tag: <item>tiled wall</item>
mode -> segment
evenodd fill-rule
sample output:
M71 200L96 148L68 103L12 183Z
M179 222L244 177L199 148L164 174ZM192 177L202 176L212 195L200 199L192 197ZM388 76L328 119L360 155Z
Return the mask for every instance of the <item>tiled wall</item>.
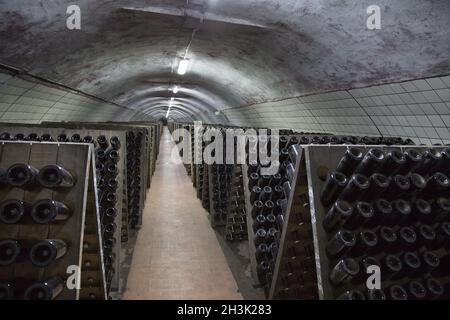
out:
M97 121L124 121L136 119L145 120L151 120L151 118L135 111L124 108L111 104L77 93L39 83L31 79L26 79L6 73L0 73L0 122L9 122L38 123L42 121L88 121L92 122Z
M291 98L286 100L270 102L245 107L225 109L224 113L228 118L231 124L246 126L261 126L275 128L287 128L306 131L324 132L348 135L376 135L409 137L417 143L450 143L450 76L445 76L355 89Z
M450 143L450 76L445 76L363 88L304 96L244 107L225 109L221 114L193 115L193 117L211 123L224 123L228 121L234 125L280 128L290 128L298 131L321 132L349 135L376 135L409 137L417 143ZM28 79L0 72L0 122L13 122L36 123L43 121L103 121L152 120L150 116L111 104L74 92L50 86Z

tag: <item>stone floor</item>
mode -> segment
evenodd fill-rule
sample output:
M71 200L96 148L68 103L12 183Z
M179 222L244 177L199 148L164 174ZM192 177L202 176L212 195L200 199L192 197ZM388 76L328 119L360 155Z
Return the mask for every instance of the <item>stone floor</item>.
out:
M167 129L166 127L161 138L160 151L155 172L147 198L142 225L137 238L123 299L242 299L235 280L230 269L215 233L211 227L208 218L208 214L202 207L200 202L196 197L192 183L185 170L183 164L176 164L171 161L171 155L174 144Z

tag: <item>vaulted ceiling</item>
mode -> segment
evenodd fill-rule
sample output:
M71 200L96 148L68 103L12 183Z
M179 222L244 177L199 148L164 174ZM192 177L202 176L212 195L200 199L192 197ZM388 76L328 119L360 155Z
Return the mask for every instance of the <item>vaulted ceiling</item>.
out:
M191 115L215 112L223 108L250 105L270 100L276 100L310 93L446 74L450 73L450 2L446 0L223 0L85 0L73 1L53 0L0 0L0 63L25 69L31 73L144 112L157 117L166 114L170 97L174 96L174 115ZM67 6L77 3L81 10L81 30L68 30L66 26ZM381 8L382 30L367 30L367 6L377 4ZM190 63L187 73L182 76L177 74L178 63L186 52ZM170 90L176 84L181 89L174 95Z

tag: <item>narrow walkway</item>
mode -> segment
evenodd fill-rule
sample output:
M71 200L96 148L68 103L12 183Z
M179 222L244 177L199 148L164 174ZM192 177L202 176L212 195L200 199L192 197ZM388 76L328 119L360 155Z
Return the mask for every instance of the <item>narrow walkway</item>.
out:
M185 170L183 164L177 165L171 162L171 155L172 149L175 145L167 128L164 128L164 132L161 138L160 151L151 187L147 197L142 226L139 233L128 278L127 289L124 294L124 299L242 299L236 284L214 232L211 228L206 212L197 198L192 183Z

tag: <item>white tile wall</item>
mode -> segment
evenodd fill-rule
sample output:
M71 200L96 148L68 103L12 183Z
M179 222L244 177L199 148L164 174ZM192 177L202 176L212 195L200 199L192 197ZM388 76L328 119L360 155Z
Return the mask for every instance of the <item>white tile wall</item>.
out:
M223 110L231 124L247 126L260 125L275 128L289 128L304 131L326 132L337 134L368 135L399 136L411 138L417 143L450 143L450 76L439 77L402 82L335 92L323 93L256 105L249 107L232 108Z
M122 121L134 118L151 120L151 117L144 115L133 110L126 109L85 96L74 92L70 92L35 82L31 79L24 79L5 73L0 73L0 122L14 122L37 123L44 121Z

